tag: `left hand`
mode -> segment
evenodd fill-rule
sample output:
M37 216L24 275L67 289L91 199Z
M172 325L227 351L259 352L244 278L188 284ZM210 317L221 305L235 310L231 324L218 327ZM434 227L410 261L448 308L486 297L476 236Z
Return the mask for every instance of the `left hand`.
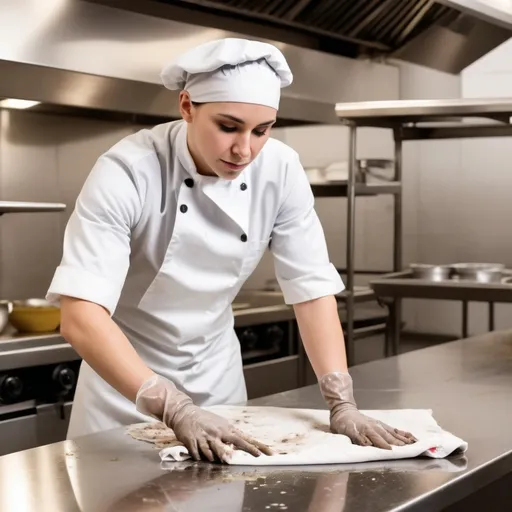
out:
M345 435L350 438L353 443L363 446L374 446L378 448L390 450L392 446L403 446L408 444L412 444L417 441L412 434L393 428L382 422L369 417L363 414L356 408L351 408L347 409L339 409L331 414L330 425L332 433Z
M321 391L331 412L330 417L330 428L333 433L347 435L355 445L372 446L389 450L393 446L402 446L415 443L417 439L410 433L396 429L363 414L358 410L353 395L353 387L352 380L348 372L332 372L323 376L319 382Z

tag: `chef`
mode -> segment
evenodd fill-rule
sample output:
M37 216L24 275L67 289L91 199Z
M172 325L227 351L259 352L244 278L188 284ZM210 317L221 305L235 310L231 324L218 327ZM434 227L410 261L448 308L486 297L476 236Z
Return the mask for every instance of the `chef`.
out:
M54 275L46 298L61 306L61 333L83 359L70 420L68 438L156 418L169 426L195 459L226 460L233 446L257 456L271 453L270 448L233 427L227 420L203 408L213 404L241 404L247 399L239 341L235 333L231 303L268 248L273 255L276 275L286 303L293 306L303 341L331 414L331 431L348 436L354 443L385 448L415 442L411 435L370 419L359 412L353 397L351 377L348 373L343 338L334 295L344 289L340 276L329 260L323 230L315 212L312 192L296 151L269 136L278 111L281 89L292 82L292 74L282 53L271 44L229 37L203 44L176 58L164 68L161 77L165 88L179 91L179 107L183 119L141 130L121 140L99 157L83 186L65 231L62 259Z

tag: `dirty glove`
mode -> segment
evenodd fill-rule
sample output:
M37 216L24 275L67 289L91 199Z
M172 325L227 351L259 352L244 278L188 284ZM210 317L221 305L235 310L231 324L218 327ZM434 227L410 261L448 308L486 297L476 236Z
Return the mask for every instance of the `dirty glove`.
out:
M215 461L215 456L223 462L228 462L233 447L243 450L256 457L264 453L272 456L272 450L264 444L250 437L234 427L224 418L194 405L190 397L179 391L172 382L158 375L154 375L145 381L141 386L136 397L136 409L143 414L151 416L161 421L173 430L177 440L184 444L192 457L196 460L201 460L201 454L211 462Z
M391 427L382 422L378 421L359 412L353 396L353 385L351 376L346 372L333 372L325 375L319 380L320 390L330 410L330 426L332 433L347 435L354 444L365 446L373 446L384 449L391 449L391 445L400 446L416 443L417 439L411 434Z

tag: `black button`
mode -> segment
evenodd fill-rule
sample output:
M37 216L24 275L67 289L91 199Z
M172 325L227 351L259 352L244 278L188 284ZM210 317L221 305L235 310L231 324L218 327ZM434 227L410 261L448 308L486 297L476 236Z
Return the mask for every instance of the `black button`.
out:
M247 189L247 185L246 183L242 183L240 186L240 188L243 192L244 191Z
M246 234L242 234L241 237L240 236L242 242L247 242L247 236Z
M188 207L184 204L180 206L180 210L182 213L186 213L188 209Z
M184 181L187 187L192 188L194 186L194 182L193 179L189 178L186 178L188 179L184 179L186 180Z

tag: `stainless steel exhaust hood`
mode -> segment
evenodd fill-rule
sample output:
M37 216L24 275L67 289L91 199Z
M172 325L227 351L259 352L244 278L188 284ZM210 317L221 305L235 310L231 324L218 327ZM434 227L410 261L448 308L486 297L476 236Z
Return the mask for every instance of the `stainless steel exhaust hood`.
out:
M150 123L179 117L176 94L163 88L159 82L159 72L164 62L198 43L222 37L249 37L271 42L280 47L292 66L295 77L294 83L283 91L279 120L280 125L312 123L338 123L333 106L342 98L360 99L346 92L358 88L351 80L351 66L361 65L355 60L365 58L369 66L379 66L370 59L397 58L456 73L510 37L512 33L512 14L499 10L500 0L494 0L494 8L480 9L478 0L438 0L268 0L256 2L245 0L2 0L0 4L0 98L16 98L41 102L34 110L79 114Z
M42 102L30 110L125 120L150 124L180 117L177 106L178 94L163 87L158 79L163 64L179 53L201 42L228 36L244 36L237 33L169 20L113 8L85 1L72 0L3 0L0 4L0 98L14 98ZM277 126L318 123L338 123L334 108L340 90L347 87L347 80L340 71L346 70L346 59L309 50L275 41L271 41L279 46L293 65L296 82L283 92ZM324 83L318 84L308 60L318 66L330 69L335 76Z
M179 6L193 8L196 14L224 14L224 22L210 20L210 25L230 30L242 21L250 21L259 27L281 29L279 40L286 41L292 34L307 36L302 45L350 57L368 56L378 58L392 57L451 73L457 73L508 39L512 36L512 3L508 0L260 0L89 0L101 4L120 5L142 12L150 12L153 4L164 4L170 9Z

